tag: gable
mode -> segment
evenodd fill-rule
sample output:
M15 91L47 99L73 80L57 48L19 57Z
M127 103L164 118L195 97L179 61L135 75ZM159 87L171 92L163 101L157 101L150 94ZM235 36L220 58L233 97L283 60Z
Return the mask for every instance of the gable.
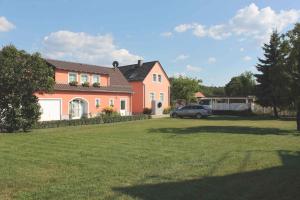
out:
M122 66L118 67L119 69L123 74L128 81L143 81L149 73L150 71L153 67L158 61L153 61L151 62L144 62L142 66L138 66L138 64L129 65L125 66Z

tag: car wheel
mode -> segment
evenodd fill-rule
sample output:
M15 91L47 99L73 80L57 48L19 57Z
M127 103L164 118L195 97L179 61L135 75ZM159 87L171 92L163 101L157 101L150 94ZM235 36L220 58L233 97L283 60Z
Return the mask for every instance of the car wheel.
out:
M173 113L172 116L173 118L177 118L178 116L178 114L177 113Z
M199 119L203 118L202 117L202 116L199 112L197 115L196 113L196 118Z

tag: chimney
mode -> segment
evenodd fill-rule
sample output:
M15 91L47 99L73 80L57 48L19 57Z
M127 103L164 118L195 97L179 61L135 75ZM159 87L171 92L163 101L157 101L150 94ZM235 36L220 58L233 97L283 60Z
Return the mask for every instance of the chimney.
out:
M143 60L138 60L138 67L142 67L143 63Z

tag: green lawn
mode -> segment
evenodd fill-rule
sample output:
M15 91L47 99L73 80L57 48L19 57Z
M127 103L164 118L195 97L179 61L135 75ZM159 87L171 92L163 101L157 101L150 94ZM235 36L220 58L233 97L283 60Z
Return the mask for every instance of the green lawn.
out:
M238 118L216 117L202 120L186 119L158 119L111 124L36 130L29 133L7 134L0 134L0 199L114 199L143 199L148 200L201 199L268 199L272 200L281 199L300 199L300 136L295 131L295 121L285 121Z

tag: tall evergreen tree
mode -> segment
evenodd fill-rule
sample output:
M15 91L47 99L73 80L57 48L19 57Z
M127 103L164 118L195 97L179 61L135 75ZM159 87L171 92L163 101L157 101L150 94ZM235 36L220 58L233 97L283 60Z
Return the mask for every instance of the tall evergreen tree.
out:
M277 31L274 31L271 36L269 44L264 44L263 48L264 54L264 59L258 58L259 62L256 67L260 73L255 75L257 83L256 88L256 93L257 101L260 105L273 108L275 118L278 118L278 108L285 107L288 103L287 99L288 95L286 81L287 76L286 71L286 58L288 54L288 49L285 42L283 41L283 37L279 35Z
M291 94L292 100L295 106L297 114L297 130L300 131L300 23L299 23L295 25L294 29L288 32L289 43L291 48L290 53L288 59L288 65L290 70L289 73L290 71L289 85L291 90Z

